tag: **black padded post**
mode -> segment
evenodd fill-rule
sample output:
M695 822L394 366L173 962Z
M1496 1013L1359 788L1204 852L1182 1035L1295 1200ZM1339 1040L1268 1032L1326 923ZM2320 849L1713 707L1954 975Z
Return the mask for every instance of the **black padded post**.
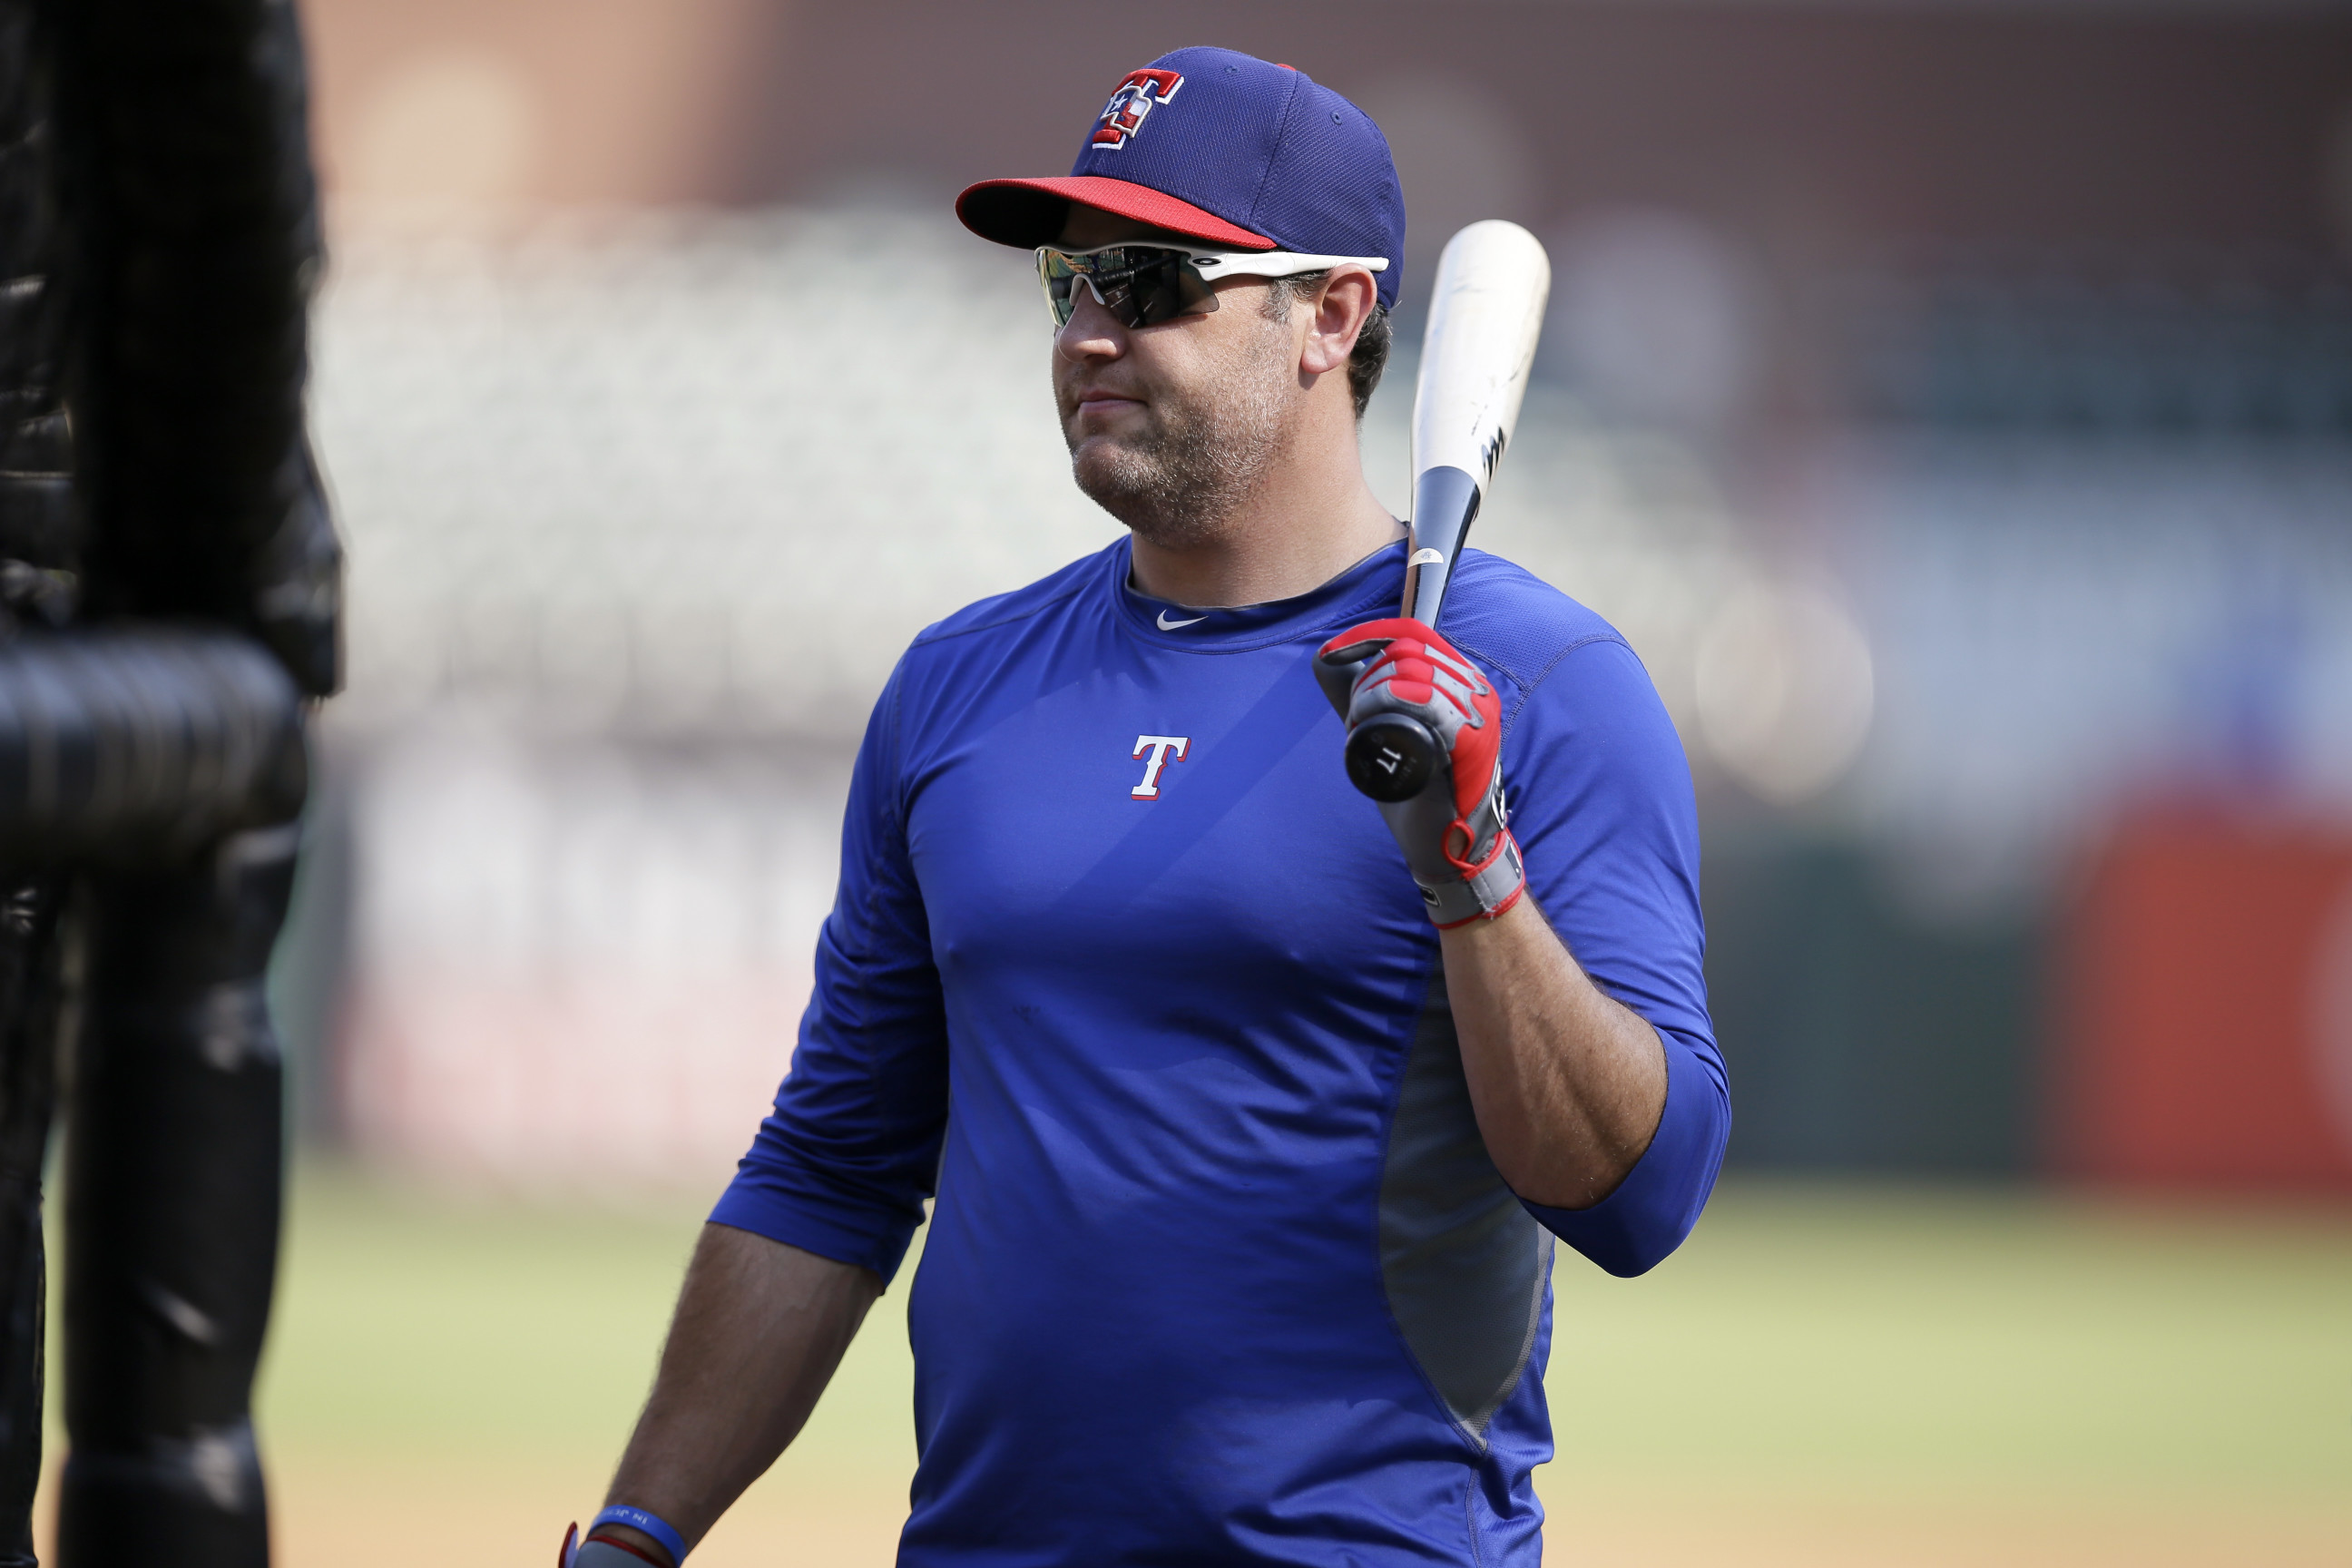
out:
M324 697L340 684L340 552L304 426L309 306L322 255L307 131L307 80L298 20L291 0L43 0L59 37L58 93L76 236L81 366L71 395L81 489L89 510L84 610L96 616L194 617L250 633L277 655L306 694Z
M263 994L264 970L290 893L298 830L291 825L236 834L199 862L177 870L114 875L98 882L86 1038L73 1101L68 1148L66 1405L70 1447L60 1501L59 1557L78 1568L258 1568L268 1561L268 1525L248 1401L268 1320L278 1240L281 1186L282 1064Z
M0 0L0 635L24 625L52 626L70 617L76 598L73 458L64 389L69 333L49 35L35 0ZM42 1469L46 1271L42 1222L42 1173L51 1116L60 1025L67 1014L62 910L68 879L15 868L0 872L0 1568L32 1568L31 1512Z
M281 1064L263 1000L263 972L288 904L304 778L301 704L337 687L340 554L303 426L308 303L320 257L299 33L291 0L0 0L0 1568L31 1563L26 1514L40 1464L40 1171L58 1040L78 998L85 1019L73 1095L66 1269L67 1423L72 1445L61 1496L59 1556L73 1568L265 1568L268 1534L248 1408L276 1263L281 1176Z

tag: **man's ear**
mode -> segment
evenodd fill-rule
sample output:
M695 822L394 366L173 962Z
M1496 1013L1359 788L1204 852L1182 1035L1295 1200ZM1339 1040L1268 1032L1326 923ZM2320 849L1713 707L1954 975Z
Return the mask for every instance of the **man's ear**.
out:
M1303 373L1318 375L1346 368L1361 329L1377 304L1377 284L1371 273L1359 267L1336 268L1322 282L1313 300L1313 312L1299 364Z

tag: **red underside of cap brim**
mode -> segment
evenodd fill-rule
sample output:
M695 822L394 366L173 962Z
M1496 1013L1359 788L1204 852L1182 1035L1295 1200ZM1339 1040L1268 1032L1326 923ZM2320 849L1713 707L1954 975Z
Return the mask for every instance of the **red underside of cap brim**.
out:
M1051 244L1058 237L1066 202L1087 205L1181 235L1241 250L1276 249L1276 241L1244 229L1191 204L1144 185L1107 176L1077 176L989 180L970 186L957 198L956 215L973 232L994 242L1026 248Z

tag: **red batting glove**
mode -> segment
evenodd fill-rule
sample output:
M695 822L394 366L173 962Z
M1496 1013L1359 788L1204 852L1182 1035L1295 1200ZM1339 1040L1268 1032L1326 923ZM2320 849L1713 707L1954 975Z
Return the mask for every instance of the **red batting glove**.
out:
M1350 733L1376 714L1399 713L1418 721L1440 742L1444 758L1420 793L1404 801L1379 805L1413 873L1433 922L1443 930L1501 915L1524 893L1525 877L1518 848L1509 831L1499 769L1500 707L1496 692L1476 667L1424 622L1402 617L1367 622L1332 637L1317 652L1315 673Z

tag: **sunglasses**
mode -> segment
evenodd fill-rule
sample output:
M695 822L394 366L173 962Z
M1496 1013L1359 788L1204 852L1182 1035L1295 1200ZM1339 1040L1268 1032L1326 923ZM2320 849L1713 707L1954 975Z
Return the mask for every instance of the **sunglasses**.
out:
M1190 310L1216 309L1213 282L1226 277L1285 278L1326 270L1342 263L1354 263L1378 273L1389 266L1387 258L1269 252L1197 251L1153 245L1127 244L1071 251L1043 246L1036 250L1039 276L1056 330L1067 323L1076 307L1076 286L1082 280L1096 300L1124 327L1134 328L1158 325Z

